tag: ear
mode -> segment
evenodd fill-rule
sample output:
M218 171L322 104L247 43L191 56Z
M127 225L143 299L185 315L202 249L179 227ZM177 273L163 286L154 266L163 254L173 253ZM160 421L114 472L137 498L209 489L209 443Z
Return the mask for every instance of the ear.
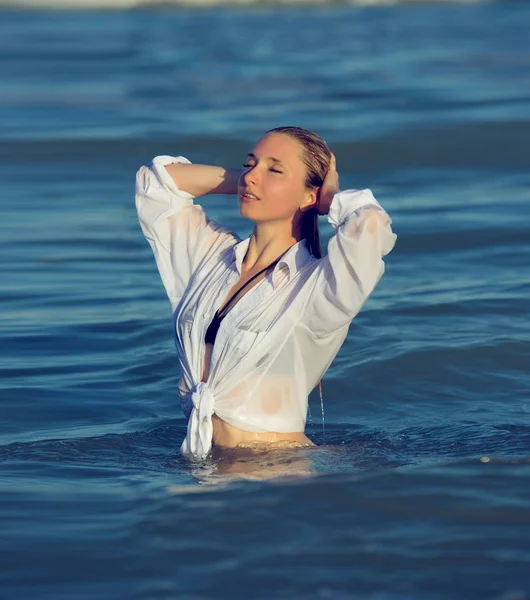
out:
M306 212L317 205L318 201L320 188L316 187L309 190L306 195L303 202L300 207L300 212Z

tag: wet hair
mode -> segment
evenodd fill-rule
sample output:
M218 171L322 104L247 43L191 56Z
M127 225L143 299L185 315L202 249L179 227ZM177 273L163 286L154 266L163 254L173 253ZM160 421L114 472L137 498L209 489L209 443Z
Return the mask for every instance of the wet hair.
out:
M292 126L273 128L265 133L277 133L286 135L299 142L302 149L302 159L307 168L306 188L316 188L321 186L329 169L331 158L331 153L325 141L318 134L303 128ZM322 253L318 225L318 218L317 207L316 205L303 213L302 220L302 234L312 255L316 258L322 258Z
M307 168L306 188L316 188L322 185L331 163L331 153L325 141L318 134L303 128L292 126L273 128L265 133L278 133L286 135L299 142L302 148L302 159ZM302 215L302 234L312 255L316 258L322 258L322 253L318 225L318 218L317 207L316 205ZM322 378L317 385L320 394L322 417L324 419L324 411L322 388ZM324 420L322 421L324 428Z

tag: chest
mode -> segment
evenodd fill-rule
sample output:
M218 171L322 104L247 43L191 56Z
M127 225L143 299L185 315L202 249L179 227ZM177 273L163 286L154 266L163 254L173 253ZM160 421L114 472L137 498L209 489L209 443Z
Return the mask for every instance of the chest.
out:
M203 345L206 331L217 313L222 316L215 340L215 355L223 345L245 347L249 344L243 344L237 332L252 330L257 316L264 313L265 307L275 305L275 291L270 274L264 273L250 281L252 274L239 272L232 268L219 272L215 271L202 278L197 278L188 289L175 313L175 330L177 341L187 350L196 349Z
M230 288L230 280L228 283L228 292L216 310L219 315L225 315L237 305L237 303L243 301L244 296L252 293L252 289L260 284L264 280L268 277L272 278L272 271L262 271L254 272L249 270L242 272L240 277ZM263 285L266 289L265 293L273 293L273 287L269 281L269 285ZM220 298L222 298L226 290L221 287L220 294Z
M278 284L284 280L285 272L281 269L260 271L259 269L249 270L242 268L241 272L233 265L218 265L195 275L176 310L177 320L193 321L197 326L202 319L209 324L217 312L226 319L230 315L231 321L238 322L242 321L244 325L249 326L249 321L263 305L271 306L278 304L277 293Z
M198 364L203 362L206 332L217 310L224 315L216 335L211 358L212 368L218 362L244 361L249 353L259 345L262 350L267 346L278 346L300 317L307 290L302 277L288 277L286 272L279 268L274 273L266 272L251 281L252 273L239 273L234 267L214 270L201 277L197 277L188 288L174 314L177 349L181 357ZM238 292L247 281L246 287Z

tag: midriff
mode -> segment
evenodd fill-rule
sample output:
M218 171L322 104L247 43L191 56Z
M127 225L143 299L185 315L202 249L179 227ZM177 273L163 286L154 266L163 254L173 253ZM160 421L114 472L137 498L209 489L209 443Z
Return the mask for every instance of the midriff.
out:
M229 424L214 414L212 417L213 429L212 444L219 447L232 448L244 446L258 447L262 446L279 447L302 446L314 446L314 443L301 432L284 433L270 432L250 432L239 429Z
M231 425L214 414L212 418L213 429L212 444L219 447L232 448L242 446L261 447L259 446L281 447L304 446L314 446L314 443L302 432L283 433L273 432L250 432L242 430ZM211 355L213 347L212 343L205 343L205 352L202 381L206 382L208 378Z

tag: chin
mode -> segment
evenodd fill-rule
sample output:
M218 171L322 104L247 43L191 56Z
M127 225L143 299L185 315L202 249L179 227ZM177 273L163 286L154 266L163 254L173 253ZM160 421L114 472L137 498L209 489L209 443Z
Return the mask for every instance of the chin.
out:
M245 219L245 220L250 221L255 224L259 222L255 219L245 214L241 213L240 212L240 216Z
M251 205L254 203L249 203L241 201L240 202L239 206L240 214L245 215L243 214L252 213L255 211L253 211Z

